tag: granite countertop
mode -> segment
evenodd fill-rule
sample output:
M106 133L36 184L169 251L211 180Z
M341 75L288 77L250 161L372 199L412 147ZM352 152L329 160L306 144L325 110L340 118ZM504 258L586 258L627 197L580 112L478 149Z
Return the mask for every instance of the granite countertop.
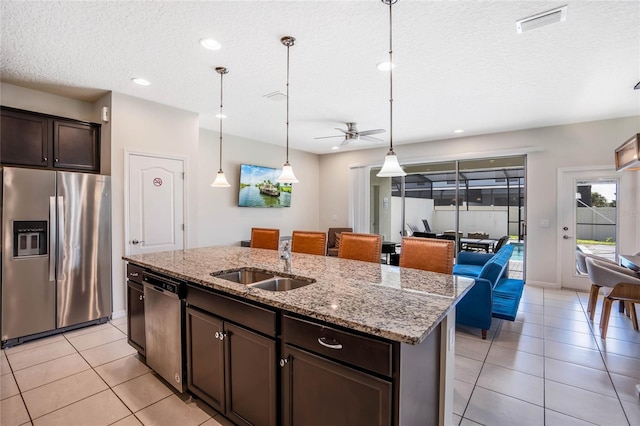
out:
M219 272L244 267L250 267L284 274L284 261L280 259L277 251L242 247L225 247L219 246L149 254L123 256L123 260L189 281L195 284L338 325L394 341L411 344L418 344L438 325L456 303L474 283L473 279L412 269L330 257L292 253L290 273L285 275L316 279L316 283L292 290L276 292L251 287L211 276L211 272Z

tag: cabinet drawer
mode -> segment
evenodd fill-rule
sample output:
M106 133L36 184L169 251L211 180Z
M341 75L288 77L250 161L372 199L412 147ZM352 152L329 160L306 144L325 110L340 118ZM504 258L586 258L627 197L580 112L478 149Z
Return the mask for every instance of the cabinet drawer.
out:
M236 323L269 336L276 337L276 312L254 305L230 298L222 295L197 288L198 287L188 286L186 300L188 305L197 307L212 314Z
M387 376L392 376L392 344L374 339L350 333L316 323L296 318L285 314L282 323L282 335L284 343L296 346L338 360Z
M145 269L141 267L136 265L131 264L127 264L127 278L130 280L139 284L142 284L142 274L144 270Z

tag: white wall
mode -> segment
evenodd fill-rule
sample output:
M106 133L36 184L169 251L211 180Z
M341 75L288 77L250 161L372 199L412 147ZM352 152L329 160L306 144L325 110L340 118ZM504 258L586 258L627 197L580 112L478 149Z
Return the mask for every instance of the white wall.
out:
M112 232L114 313L125 310L126 290L124 263L120 258L127 252L124 231L125 218L124 203L124 168L125 150L166 155L181 156L186 158L186 176L187 186L186 191L187 223L186 248L196 246L198 238L198 202L197 198L198 168L198 132L199 120L197 114L114 92L112 95L111 126L112 215Z
M293 185L290 208L256 208L238 207L240 164L251 164L277 168L281 168L285 160L285 149L274 145L225 134L223 141L223 169L231 188L213 188L209 185L214 179L219 167L219 133L205 129L199 129L199 139L198 172L200 177L197 184L199 202L198 207L198 236L197 245L202 246L238 244L242 240L250 239L251 227L262 227L279 228L282 236L291 235L292 230L320 230L319 225L319 159L317 155L290 149L288 158L300 183Z
M557 286L556 266L561 260L557 248L560 226L557 220L557 169L562 167L613 166L615 148L640 130L640 116L575 124L427 142L395 147L400 163L418 163L456 159L489 157L498 155L519 154L527 150L527 210L528 214L527 263L527 282L531 284ZM320 178L324 185L320 189L320 227L331 227L333 215L348 219L348 170L350 165L376 164L381 166L387 148L323 155L320 160ZM622 189L617 199L626 198L629 208L620 212L620 226L622 230L619 241L621 253L630 253L640 250L639 207L640 178L636 178L635 183ZM550 228L539 227L540 219L550 219Z

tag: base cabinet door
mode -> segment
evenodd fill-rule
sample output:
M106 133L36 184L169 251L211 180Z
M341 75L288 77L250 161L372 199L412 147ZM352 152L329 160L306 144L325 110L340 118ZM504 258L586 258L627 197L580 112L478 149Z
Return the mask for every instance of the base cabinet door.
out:
M275 341L243 328L229 323L225 323L225 339L227 343L227 397L226 416L237 424L276 426L277 418L277 404L276 400L277 378L277 372L276 345Z
M338 426L372 426L376 425L385 426L392 424L392 386L390 382L293 347L284 344L282 376L282 384L283 424L287 426L323 426L327 425Z
M224 383L225 379L224 345L223 340L223 321L213 316L188 307L186 311L187 368L188 389L218 411L224 412L226 404Z
M144 306L144 294L142 285L129 281L127 287L128 321L128 341L141 355L145 356L145 329Z

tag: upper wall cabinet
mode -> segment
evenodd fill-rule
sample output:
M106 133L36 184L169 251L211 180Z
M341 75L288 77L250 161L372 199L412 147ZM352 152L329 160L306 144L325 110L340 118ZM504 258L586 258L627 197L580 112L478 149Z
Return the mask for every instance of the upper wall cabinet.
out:
M11 165L91 172L99 172L100 168L100 125L10 108L2 106L1 113L0 133L1 135L0 160L2 164Z

